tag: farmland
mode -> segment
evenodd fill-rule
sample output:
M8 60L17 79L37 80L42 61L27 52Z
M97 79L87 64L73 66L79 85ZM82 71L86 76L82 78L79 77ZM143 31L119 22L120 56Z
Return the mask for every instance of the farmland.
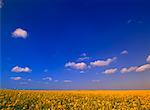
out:
M150 110L150 90L85 90L55 91L34 90L0 90L0 109L3 110Z

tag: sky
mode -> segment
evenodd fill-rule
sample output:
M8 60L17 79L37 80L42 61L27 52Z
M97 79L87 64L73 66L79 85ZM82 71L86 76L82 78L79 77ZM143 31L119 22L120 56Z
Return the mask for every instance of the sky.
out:
M0 65L1 69L1 73L0 80L2 89L47 89L51 90L58 89L150 89L150 6L150 0L36 0L36 2L32 0L4 0L0 2L1 18L1 61Z

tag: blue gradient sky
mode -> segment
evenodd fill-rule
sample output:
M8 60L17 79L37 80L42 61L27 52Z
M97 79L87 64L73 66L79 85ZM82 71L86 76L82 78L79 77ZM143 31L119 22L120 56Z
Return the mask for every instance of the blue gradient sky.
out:
M2 54L1 59L2 59L1 66L1 88L33 89L150 89L150 67L141 72L133 71L124 73L120 73L122 68L128 68L134 66L139 67L150 63L146 60L150 54L150 0L35 0L37 1L29 0L6 0L1 10L1 25L2 29L1 40L1 50ZM114 57L118 58L109 64L104 66L95 67L91 65L91 62L102 60L105 61L109 58L113 58ZM19 35L16 39L12 34L17 28L19 28L27 32L26 38L21 38ZM83 69L79 69L73 66L65 67L68 62L73 62L76 64L83 62L87 67ZM27 72L15 72L11 70L16 66L23 68L28 67L33 71ZM114 68L118 70L111 74L105 74L103 71ZM129 53L127 54L119 54L125 50ZM79 58L88 58L82 61ZM14 80L15 77L21 78Z

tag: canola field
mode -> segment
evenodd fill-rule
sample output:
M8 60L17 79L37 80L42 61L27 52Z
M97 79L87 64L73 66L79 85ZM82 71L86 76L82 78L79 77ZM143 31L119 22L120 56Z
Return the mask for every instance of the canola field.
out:
M150 90L135 90L131 91L127 90L111 90L113 91L107 90L88 90L64 91L44 91L40 90L36 91L32 90L0 90L0 110L150 110Z

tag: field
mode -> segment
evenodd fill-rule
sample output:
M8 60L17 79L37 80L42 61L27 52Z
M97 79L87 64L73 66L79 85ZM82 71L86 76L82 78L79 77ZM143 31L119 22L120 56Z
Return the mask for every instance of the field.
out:
M130 91L125 90L123 91L115 90L113 91L105 90L97 91L99 90L81 91L53 91L37 91L17 90L0 90L0 109L3 110L150 110L150 90L136 90Z

